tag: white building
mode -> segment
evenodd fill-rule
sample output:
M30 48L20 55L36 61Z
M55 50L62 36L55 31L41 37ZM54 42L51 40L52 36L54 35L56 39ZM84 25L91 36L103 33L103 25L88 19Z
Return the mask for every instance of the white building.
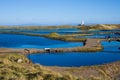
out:
M81 21L81 26L85 25L84 24L84 20Z

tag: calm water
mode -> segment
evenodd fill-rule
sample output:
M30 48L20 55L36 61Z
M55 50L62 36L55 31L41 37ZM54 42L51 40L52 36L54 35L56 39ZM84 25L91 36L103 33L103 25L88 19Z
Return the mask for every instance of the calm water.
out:
M104 45L104 50L100 52L89 52L91 53L87 52L86 53L82 52L72 52L62 53L56 54L58 53L48 54L50 53L42 54L33 54L29 55L30 59L35 63L37 63L47 66L75 66L77 67L82 66L97 65L103 64L116 61L120 60L120 50L118 49L120 46L120 42L112 41L114 42L102 42L103 47Z
M110 36L112 38L116 38L114 37L119 38L120 38L120 35L116 34L92 34L94 35L86 36L76 36L76 38L105 38L106 36Z
M40 29L40 30L38 29L38 30L16 30L16 29L0 29L0 32L2 32L2 31L12 31L12 32L27 32L27 33L32 33L32 34L49 34L53 32L55 32L60 34L79 34L80 33L80 34L95 34L94 36L85 36L85 37L90 37L90 38L92 37L95 38L97 36L101 35L101 32L102 34L106 35L106 33L109 34L114 32L120 32L120 30L89 30L89 31L81 30L76 28L60 28L60 29ZM105 34L104 33L105 33ZM80 36L79 36L80 37ZM101 36L100 36L101 37Z
M96 65L112 62L120 60L120 49L118 49L120 46L120 42L113 41L111 42L102 42L103 47L104 45L104 50L100 52L91 53L75 52L63 53L55 54L57 53L51 54L47 54L49 53L43 54L33 54L29 55L31 60L35 63L37 63L47 66L78 66L76 67L80 66L91 65ZM58 48L62 47L63 48L70 47L83 46L83 44L78 42L67 42L56 40L49 39L42 37L28 36L22 35L6 34L0 34L0 47L11 48ZM97 33L96 35L98 36ZM105 35L100 35L103 36Z
M62 28L60 29L44 29L38 30L40 29L36 30L22 30L8 29L0 29L0 31L9 31L22 32L32 33L35 34L33 33L37 34L35 33L40 34L49 34L53 32L55 32L61 34L66 34L75 33L80 31L82 31L76 28Z
M61 48L71 47L82 46L83 44L84 43L76 42L67 42L56 40L49 39L42 37L29 36L21 35L7 34L0 34L0 47L11 48L58 48L63 47Z

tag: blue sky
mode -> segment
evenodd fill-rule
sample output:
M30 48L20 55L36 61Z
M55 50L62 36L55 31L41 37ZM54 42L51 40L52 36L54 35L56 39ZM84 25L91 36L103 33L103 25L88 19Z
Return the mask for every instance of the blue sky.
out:
M0 25L13 25L30 24L35 24L50 25L54 25L71 24L77 24L81 22L81 20L84 20L86 24L87 23L94 23L101 24L106 23L117 24L119 23L120 25L120 0L0 0Z

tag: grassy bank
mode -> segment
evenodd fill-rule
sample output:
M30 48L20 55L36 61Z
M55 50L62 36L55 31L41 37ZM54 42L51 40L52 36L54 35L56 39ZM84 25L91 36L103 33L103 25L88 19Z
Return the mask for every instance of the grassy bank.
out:
M77 38L69 36L64 36L66 35L63 36L57 33L54 32L47 35L45 35L45 37L53 39L61 40L65 41L74 42L85 42L86 40L86 38Z
M120 62L117 62L103 65L95 66L90 66L74 67L58 67L54 66L52 67L42 66L38 64L29 63L29 60L27 58L20 54L16 54L12 53L13 54L0 54L0 80L119 80L120 76L119 78L120 70ZM17 61L20 59L22 59L22 61L20 62Z
M69 68L63 67L48 67L54 71L58 72L59 70L59 73L65 74L66 72L71 74L71 75L79 77L79 80L119 80L120 78L120 60L119 62L115 62L107 64L102 65L88 66L74 67L67 67Z
M55 72L43 67L43 66L37 64L27 63L29 62L27 58L22 55L18 54L0 54L0 80L77 80L77 77L75 77L69 74L63 75L56 72ZM18 62L18 59L22 59L22 62Z
M51 49L51 52L55 53L54 52L56 53L57 52L63 52L63 53L66 52L96 52L104 50L103 49L103 47L102 46L98 46L96 47L80 47L66 48L57 48ZM60 53L58 53L58 54L59 54Z

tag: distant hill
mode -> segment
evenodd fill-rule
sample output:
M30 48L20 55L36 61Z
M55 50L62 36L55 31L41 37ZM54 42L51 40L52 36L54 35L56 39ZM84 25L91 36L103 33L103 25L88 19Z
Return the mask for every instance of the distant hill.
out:
M111 30L120 29L120 24L98 24L96 25L91 25L77 26L66 25L56 26L0 26L1 30L3 27L4 29L8 28L13 29L33 29L31 30L36 29L34 30L39 29L53 29L58 28L56 29L61 28L77 28L83 30Z
M101 25L90 26L96 29L100 29L101 31L101 29L108 30L116 29L120 29L120 24L99 24Z
M81 29L84 30L111 30L120 29L120 24L96 24L98 25L85 26L78 27Z

